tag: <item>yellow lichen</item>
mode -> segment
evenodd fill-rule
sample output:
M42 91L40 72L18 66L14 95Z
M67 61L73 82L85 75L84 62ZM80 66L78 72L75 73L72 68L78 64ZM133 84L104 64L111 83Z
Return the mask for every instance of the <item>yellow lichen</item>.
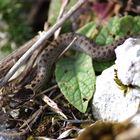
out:
M123 91L125 96L130 90L131 87L132 89L132 86L131 85L127 85L123 84L121 80L118 78L117 69L114 68L114 80L116 83L119 89Z

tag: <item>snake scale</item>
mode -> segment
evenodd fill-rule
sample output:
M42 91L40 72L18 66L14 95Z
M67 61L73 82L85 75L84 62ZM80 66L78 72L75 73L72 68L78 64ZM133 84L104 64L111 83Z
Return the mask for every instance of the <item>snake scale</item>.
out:
M50 43L47 48L45 48L41 54L39 59L37 63L38 68L37 69L37 74L33 81L31 81L30 86L35 90L39 88L44 82L48 80L50 76L50 72L53 65L56 61L59 56L66 48L72 41L75 37L76 39L73 44L70 48L71 49L86 53L94 59L98 61L106 61L115 58L115 55L114 50L118 45L122 44L126 37L124 38L122 38L114 42L113 44L104 46L103 47L98 45L94 42L92 41L88 38L82 35L75 33L67 33L60 35L58 38Z

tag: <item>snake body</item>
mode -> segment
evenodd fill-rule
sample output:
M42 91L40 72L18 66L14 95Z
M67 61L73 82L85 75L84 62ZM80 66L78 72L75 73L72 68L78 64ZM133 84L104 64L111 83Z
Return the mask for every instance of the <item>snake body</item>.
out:
M117 46L123 43L124 39L120 39L114 43L110 45L103 46L96 45L96 43L92 41L88 38L82 35L75 33L68 33L60 35L56 40L55 40L50 43L47 48L45 48L41 54L39 59L37 63L38 68L37 69L37 74L33 81L31 81L30 86L35 90L39 88L44 82L45 81L49 79L51 69L53 65L56 61L58 57L72 41L75 37L76 38L73 44L70 48L71 49L77 50L81 52L83 52L89 55L94 59L98 61L104 61L109 60L115 58L115 55L114 50L116 47Z

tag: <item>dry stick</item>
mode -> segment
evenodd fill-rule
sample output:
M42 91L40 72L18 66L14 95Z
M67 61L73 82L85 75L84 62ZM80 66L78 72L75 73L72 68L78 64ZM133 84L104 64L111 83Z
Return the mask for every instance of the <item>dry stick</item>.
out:
M27 121L26 119L26 123L22 123L24 124L19 128L22 129L27 125L28 122L28 124L31 123L32 120L34 120L34 118L38 115L36 114L40 115L48 106L48 104L46 104L40 108L35 112L33 114ZM56 96L53 100L55 101L59 99L61 96L62 98L62 94L60 94ZM42 94L42 93L41 92L41 94ZM32 121L32 123L33 123L33 122Z
M41 39L38 39L34 45L19 59L16 63L9 71L6 75L0 82L0 86L2 86L7 83L7 82L17 70L21 65L23 65L30 56L38 46L41 46L39 45L43 42L47 42L46 41L51 35L52 37L52 35L65 21L79 8L87 1L85 0L80 0L66 13L67 14L62 17L64 18L62 18L53 26L48 31L43 33L40 38Z
M58 57L58 59L71 47L74 43L77 38L75 37L71 42L63 51Z
M34 37L27 42L21 46L20 45L20 49L19 47L18 49L14 51L5 58L0 61L0 68L4 68L2 67L5 66L7 62L11 61L14 57L15 60L18 56L19 57L24 53L35 43L39 36L38 35Z
M23 124L20 128L21 130L21 127L26 126L27 126L24 130L19 132L5 131L0 131L0 136L3 137L9 137L7 138L8 140L10 136L10 139L19 139L17 137L21 136L19 137L21 137L27 134L30 130L34 122L37 120L38 116L40 116L40 115L42 112L47 106L48 105L45 105L42 107L34 113L31 117L32 118L30 118L26 121L27 122Z
M58 85L55 85L47 89L36 95L37 96L35 97L40 96L54 89L58 88Z
M27 42L18 49L13 52L7 56L7 57L0 61L0 78L3 78L6 74L8 71L14 64L27 50L37 41L38 35L36 36Z
M62 3L62 5L57 19L57 22L62 18L66 9L66 7L70 1L71 0L64 0ZM57 37L58 37L61 30L61 27L58 29L57 30L54 34L54 38L57 39Z
M44 43L42 43L40 47L41 48L39 48L32 53L34 54L30 57L29 61L26 66L24 70L21 75L21 76L18 80L18 88L22 87L24 85L26 84L24 83L28 81L25 80L26 78L29 79L26 77L28 73L30 73L31 70L34 63L39 55L46 44ZM47 41L47 42L51 43L48 41ZM17 83L16 84L17 86Z

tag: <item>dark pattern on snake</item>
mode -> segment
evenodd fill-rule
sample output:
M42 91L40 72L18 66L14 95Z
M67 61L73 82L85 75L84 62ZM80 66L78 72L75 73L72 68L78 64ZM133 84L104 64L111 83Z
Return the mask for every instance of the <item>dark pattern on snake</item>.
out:
M110 60L115 58L115 55L114 50L118 45L122 44L126 37L120 39L116 41L113 44L104 46L95 45L97 44L86 37L82 35L74 33L68 33L66 34L60 35L58 38L51 43L50 43L48 47L44 49L38 61L37 66L38 64L37 74L33 81L31 81L30 86L35 90L39 88L44 82L45 81L47 81L50 76L50 72L53 65L56 61L58 57L72 41L75 37L76 39L73 44L70 48L71 49L86 53L94 59L98 61L105 61Z

